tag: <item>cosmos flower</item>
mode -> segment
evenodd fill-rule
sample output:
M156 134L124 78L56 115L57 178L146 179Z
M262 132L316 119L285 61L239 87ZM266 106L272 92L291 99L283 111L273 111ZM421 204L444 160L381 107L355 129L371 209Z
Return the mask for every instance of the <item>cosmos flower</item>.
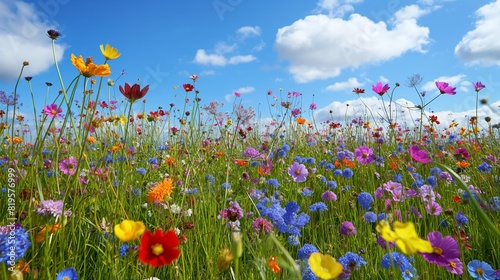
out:
M450 261L454 261L456 267L458 263L454 260L460 258L460 254L458 245L457 241L450 236L443 237L441 233L437 231L433 232L429 233L427 237L433 248L433 252L429 253L420 253L427 262L433 263L439 266L449 267Z
M120 92L128 99L130 103L134 103L135 101L140 99L144 97L147 93L149 89L149 85L146 86L141 89L139 84L135 84L131 86L127 83L126 82L124 87L123 88L120 84L119 88Z
M288 174L293 177L293 181L296 182L302 182L306 181L308 174L309 173L307 169L303 164L299 164L298 162L294 162L288 169Z
M467 267L470 275L473 279L490 280L494 280L496 279L495 272L491 266L491 265L483 261L475 260L473 260L468 263Z
M190 84L183 84L183 87L186 92L189 92L193 90L194 88L194 86Z
M363 146L359 146L355 151L354 153L358 162L363 165L372 163L375 159L375 156L373 152L369 147Z
M478 92L483 89L485 88L485 84L484 86L481 82L475 82L477 83L473 83L474 90L477 92Z
M82 56L77 57L73 54L71 54L71 58L70 58L72 63L79 71L82 76L89 78L95 76L105 77L110 75L111 73L110 69L108 64L97 65L93 63L93 62L92 58L88 57L84 63L84 61Z
M410 154L413 159L424 164L432 162L432 159L430 159L428 153L424 150L419 149L419 147L415 145L411 145L409 151L410 149Z
M68 158L66 158L60 161L59 164L59 170L65 174L66 175L71 175L75 174L78 165L76 157L71 156Z
M454 95L456 94L455 89L456 91L456 87L451 87L448 83L444 82L436 81L435 83L437 88L438 88L441 94L445 94Z
M377 82L377 84L376 85L372 85L372 90L379 95L382 96L387 92L390 88L388 84L383 85L381 82Z
M148 230L143 235L138 250L138 257L140 261L153 267L160 267L165 265L169 265L179 257L181 252L178 248L181 242L173 230L163 231L160 227L153 233Z
M108 60L112 60L117 58L121 55L116 48L112 47L108 44L105 45L107 46L100 45L100 48L101 52L107 61Z
M50 105L46 105L43 110L43 114L53 118L60 117L62 116L62 109L56 104L48 104Z

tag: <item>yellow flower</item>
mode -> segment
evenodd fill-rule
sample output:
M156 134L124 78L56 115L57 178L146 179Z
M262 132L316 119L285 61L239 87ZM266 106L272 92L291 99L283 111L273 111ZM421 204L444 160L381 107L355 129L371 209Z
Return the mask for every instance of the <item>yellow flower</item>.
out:
M112 47L108 44L105 45L107 46L100 45L100 49L103 55L106 59L107 60L112 60L117 58L121 55L116 48Z
M326 254L324 255L320 253L316 252L311 254L308 260L309 265L312 271L318 278L323 279L334 279L338 277L342 273L343 269L342 265L335 260L332 256Z
M108 64L97 65L93 63L92 58L86 58L88 59L84 62L82 56L77 57L73 54L71 54L71 61L74 66L80 71L80 74L88 78L92 77L93 76L109 76L111 72Z
M125 242L131 241L136 239L145 232L145 226L142 221L124 220L119 224L115 225L114 230L115 235L121 240Z
M383 219L377 226L377 231L380 232L383 239L389 242L395 242L399 249L405 254L413 254L417 252L426 253L433 253L433 248L429 241L419 238L415 230L414 224L411 222L401 223L398 221L394 221L394 230L392 230L388 222Z

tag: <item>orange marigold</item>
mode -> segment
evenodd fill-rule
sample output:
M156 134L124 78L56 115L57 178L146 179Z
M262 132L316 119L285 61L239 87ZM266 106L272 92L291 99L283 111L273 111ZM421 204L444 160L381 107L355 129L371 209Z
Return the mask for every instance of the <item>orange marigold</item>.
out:
M170 177L165 179L149 190L147 197L147 201L150 202L160 202L164 200L169 198L171 193L172 193L174 187L173 185L173 181Z
M459 161L455 163L457 164L456 165L461 168L464 169L468 167L469 165L470 167L470 163L469 163L465 161Z
M296 118L297 125L298 124L304 124L306 121L306 119L301 117L300 117Z
M91 143L95 143L96 142L96 138L92 136L88 136L87 138L87 142Z

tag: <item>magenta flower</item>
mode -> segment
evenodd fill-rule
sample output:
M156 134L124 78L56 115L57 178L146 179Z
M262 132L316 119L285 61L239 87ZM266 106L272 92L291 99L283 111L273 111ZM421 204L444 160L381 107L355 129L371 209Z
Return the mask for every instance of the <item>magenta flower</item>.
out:
M271 232L272 228L272 223L268 220L264 218L260 217L258 217L253 221L251 225L254 231L255 232L259 234L267 234Z
M376 93L381 96L385 94L390 88L388 84L382 85L382 83L378 81L376 85L372 85L372 90Z
M485 84L484 86L481 82L475 82L477 83L473 83L474 89L477 93L478 92L483 89L485 88Z
M59 117L62 116L62 109L57 106L59 105L55 104L51 104L44 107L43 112L44 114L53 118Z
M352 222L348 221L343 221L340 228L340 234L345 235L355 235L357 232L355 227Z
M297 163L299 162L294 162L288 169L288 174L293 177L293 181L296 182L303 182L305 181L307 176L308 176L308 171L306 167L302 164Z
M71 156L68 158L66 158L60 161L59 164L59 170L65 174L68 175L72 175L76 173L77 164L77 160L75 157Z
M456 240L452 236L447 236L443 237L441 233L437 231L429 233L427 237L432 246L434 250L432 253L420 253L425 260L436 265L446 267L449 272L457 274L462 274L462 264L459 259L460 255L458 244Z
M442 211L442 207L435 201L430 201L432 202L427 203L426 207L426 211L429 215L430 214L437 216L440 215Z
M450 86L448 83L444 82L442 82L436 81L435 83L437 87L440 91L441 94L445 94L454 95L456 94L455 89L456 91L456 86L455 88Z
M372 150L372 149L369 148L365 146L358 146L360 147L356 148L355 153L354 153L358 162L363 165L372 163L375 159L375 156Z
M467 160L471 158L471 157L466 148L460 147L462 148L457 148L455 151L455 157L459 160L463 160L463 159Z
M410 154L413 159L424 164L432 162L432 161L429 157L427 152L424 150L419 149L419 147L415 145L411 145L409 151L410 149Z

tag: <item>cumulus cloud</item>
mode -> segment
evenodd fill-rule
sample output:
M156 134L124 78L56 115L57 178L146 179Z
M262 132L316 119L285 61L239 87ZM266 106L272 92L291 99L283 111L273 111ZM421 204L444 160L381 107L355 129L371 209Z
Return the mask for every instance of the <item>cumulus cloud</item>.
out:
M252 36L260 36L261 32L261 30L259 26L252 27L250 26L245 26L243 27L242 27L237 30L237 34L241 35L244 38Z
M318 2L318 7L320 11L325 11L330 15L338 17L341 17L348 13L353 11L354 9L353 4L355 4L363 2L363 0L322 0Z
M455 55L468 64L495 65L500 65L500 35L498 32L498 26L500 26L500 1L496 1L483 6L476 11L478 19L475 24L475 29L466 33L461 40L455 47Z
M346 81L341 82L337 82L331 85L327 86L325 90L328 91L340 91L344 90L349 89L349 93L354 88L363 86L363 83L360 83L355 77L351 77Z
M255 60L257 58L252 55L246 55L244 56L238 55L236 56L230 57L228 61L229 64L234 64L247 63Z
M275 46L280 58L289 62L288 69L296 81L304 83L320 79L325 79L338 76L344 68L357 67L363 64L372 64L387 61L398 57L409 51L420 52L425 52L424 48L429 42L429 28L417 25L417 19L427 12L414 5L404 7L398 11L394 15L387 23L382 21L376 22L360 14L351 14L347 20L322 14L312 15L296 21L291 25L280 28L276 35Z
M51 46L51 39L46 36L47 30L55 28L53 24L48 22L41 15L34 5L20 1L1 1L0 6L0 55L1 59L0 68L0 80L6 81L10 81L16 78L19 74L23 61L27 61L31 64L23 72L23 76L34 76L50 68L53 64L53 58ZM59 44L54 45L58 62L63 56L66 46Z
M205 65L223 66L227 64L227 60L223 55L217 54L207 54L205 50L201 49L199 49L196 54L194 60L197 63Z

